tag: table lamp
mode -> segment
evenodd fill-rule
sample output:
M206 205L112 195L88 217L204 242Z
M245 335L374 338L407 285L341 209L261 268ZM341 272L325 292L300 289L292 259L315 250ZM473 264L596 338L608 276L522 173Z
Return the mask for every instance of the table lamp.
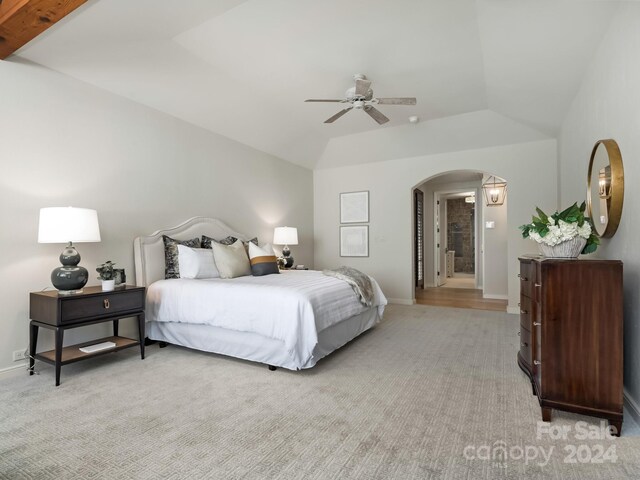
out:
M294 258L290 254L289 245L298 245L298 241L297 228L293 227L288 227L276 227L274 231L273 244L278 245L284 245L282 252L282 255L285 261L285 268L291 268L294 263Z
M59 257L62 266L54 269L51 274L51 281L54 287L59 290L59 294L67 294L80 293L88 280L88 270L78 265L81 258L72 242L101 242L97 211L90 209L67 207L40 208L38 239L38 243L69 243Z

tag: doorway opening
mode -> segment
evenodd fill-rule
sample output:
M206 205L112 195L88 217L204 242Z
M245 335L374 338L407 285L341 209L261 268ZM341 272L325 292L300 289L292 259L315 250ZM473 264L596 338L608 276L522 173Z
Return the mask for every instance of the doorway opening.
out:
M444 248L444 262L441 261L438 269L439 273L436 286L447 288L477 288L476 265L476 197L478 193L475 188L469 191L457 192L436 192L436 203L442 206L441 211L443 215L439 220L440 226L439 230L441 234L437 240L440 245L440 249Z
M498 208L484 206L482 186L489 174L476 171L452 171L430 178L413 188L414 204L413 214L414 226L414 284L416 288L416 302L424 304L505 311L507 302L506 203Z

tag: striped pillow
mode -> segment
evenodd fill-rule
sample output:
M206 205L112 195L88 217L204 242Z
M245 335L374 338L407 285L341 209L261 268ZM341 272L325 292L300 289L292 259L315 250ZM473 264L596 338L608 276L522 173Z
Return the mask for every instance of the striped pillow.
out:
M271 274L278 274L279 272L276 257L273 251L273 247L269 244L260 247L252 242L249 242L249 254L252 276L261 276Z

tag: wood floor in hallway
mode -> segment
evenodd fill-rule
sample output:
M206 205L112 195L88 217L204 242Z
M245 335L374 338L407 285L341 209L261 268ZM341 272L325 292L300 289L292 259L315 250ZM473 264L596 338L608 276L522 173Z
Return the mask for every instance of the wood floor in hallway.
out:
M457 288L448 288L436 287L434 288L416 289L416 304L426 305L475 309L497 311L506 311L507 304L507 300L489 299L482 298L482 290L477 289Z

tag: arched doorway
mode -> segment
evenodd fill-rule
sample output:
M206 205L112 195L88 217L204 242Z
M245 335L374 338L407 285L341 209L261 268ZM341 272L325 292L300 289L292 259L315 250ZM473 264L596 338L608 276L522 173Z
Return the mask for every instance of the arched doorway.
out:
M506 311L507 287L507 231L506 218L507 204L487 206L484 201L482 186L491 175L482 171L458 170L441 173L427 179L413 188L414 207L413 211L414 233L414 279L416 302L431 305Z

